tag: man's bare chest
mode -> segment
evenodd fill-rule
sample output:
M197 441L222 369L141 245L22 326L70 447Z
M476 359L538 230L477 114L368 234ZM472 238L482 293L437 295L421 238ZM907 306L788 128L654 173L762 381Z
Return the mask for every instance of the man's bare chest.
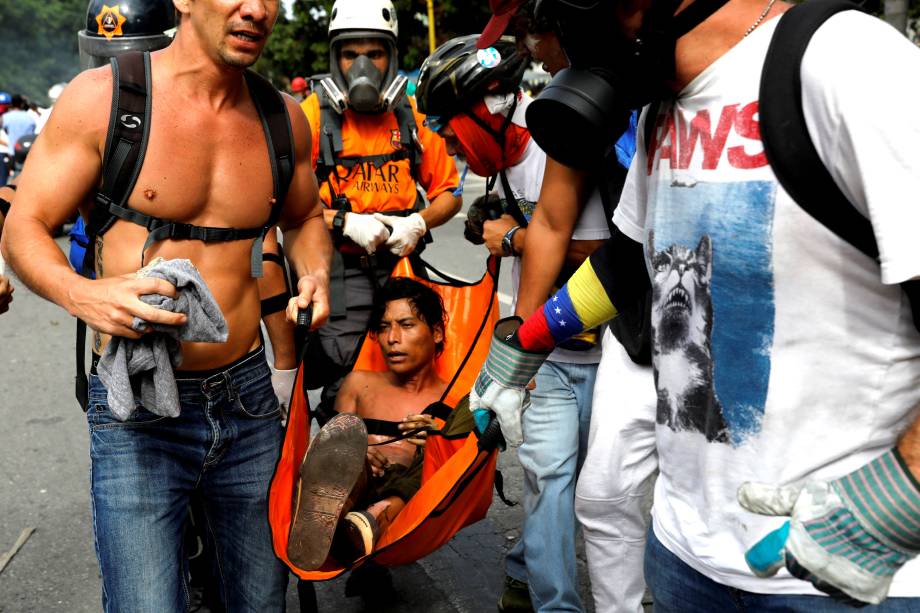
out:
M391 386L382 386L374 389L367 390L363 398L359 399L359 408L358 412L362 417L390 421L400 421L407 416L420 414L431 404L440 399L440 393L436 390L429 390L419 393L410 392Z
M273 185L269 150L258 116L252 106L250 114L242 111L219 118L200 113L184 112L168 104L157 104L158 98L154 97L149 140L138 179L128 201L129 208L160 218L215 227L253 228L261 226L267 220L272 205Z

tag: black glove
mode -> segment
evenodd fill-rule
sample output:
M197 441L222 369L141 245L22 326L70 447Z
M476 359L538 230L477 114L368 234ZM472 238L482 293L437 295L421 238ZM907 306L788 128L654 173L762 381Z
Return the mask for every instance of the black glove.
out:
M465 223L464 236L468 241L476 245L480 245L484 244L483 232L483 226L485 221L499 219L504 212L502 208L500 198L494 194L490 194L478 198L472 203L467 213L467 218Z

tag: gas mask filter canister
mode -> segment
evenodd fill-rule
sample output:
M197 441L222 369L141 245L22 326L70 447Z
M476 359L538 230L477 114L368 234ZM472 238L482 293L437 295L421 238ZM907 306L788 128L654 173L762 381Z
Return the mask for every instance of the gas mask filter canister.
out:
M572 168L593 170L628 127L630 112L661 98L674 74L674 54L677 39L694 28L725 4L726 0L696 0L676 16L677 0L655 0L645 16L636 40L629 40L618 28L613 2L583 2L584 6L575 8L578 3L559 0L540 0L538 10L551 11L545 15L556 24L562 45L571 62L571 68L560 71L527 110L527 121L532 137L550 157Z
M360 113L372 113L381 110L381 87L384 76L366 55L360 55L353 63L346 76L348 87L347 99L349 107Z

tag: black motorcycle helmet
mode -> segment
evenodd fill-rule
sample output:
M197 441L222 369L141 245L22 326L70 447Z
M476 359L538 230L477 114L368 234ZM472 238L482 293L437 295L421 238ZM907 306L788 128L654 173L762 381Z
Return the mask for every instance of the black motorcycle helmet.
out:
M122 0L108 4L112 0L90 0L87 10L86 28L78 32L78 40L81 69L94 68L108 63L111 57L133 51L154 51L168 46L172 39L165 32L175 27L175 10L171 0Z
M442 126L450 118L467 109L488 94L503 94L515 91L519 88L528 62L517 51L514 37L503 36L491 47L481 50L476 47L478 35L468 35L452 39L438 47L432 55L426 59L421 68L415 94L419 111L424 114L437 117Z

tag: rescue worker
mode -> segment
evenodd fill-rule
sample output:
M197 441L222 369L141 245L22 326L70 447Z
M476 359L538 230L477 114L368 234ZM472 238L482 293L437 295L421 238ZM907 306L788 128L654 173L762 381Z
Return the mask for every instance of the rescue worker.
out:
M397 17L391 0L339 0L333 5L329 27L331 76L314 86L314 92L302 105L312 130L313 156L325 218L336 247L330 282L330 322L310 339L306 360L315 365L308 374L308 388L324 387L317 414L322 424L334 414L335 394L352 365L365 332L375 289L385 280L399 257L416 257L428 239L428 230L447 222L460 210L461 200L453 193L459 186L458 172L442 141L423 125L423 117L416 111L412 99L405 97L406 77L397 77ZM419 187L424 190L430 205L424 209Z

